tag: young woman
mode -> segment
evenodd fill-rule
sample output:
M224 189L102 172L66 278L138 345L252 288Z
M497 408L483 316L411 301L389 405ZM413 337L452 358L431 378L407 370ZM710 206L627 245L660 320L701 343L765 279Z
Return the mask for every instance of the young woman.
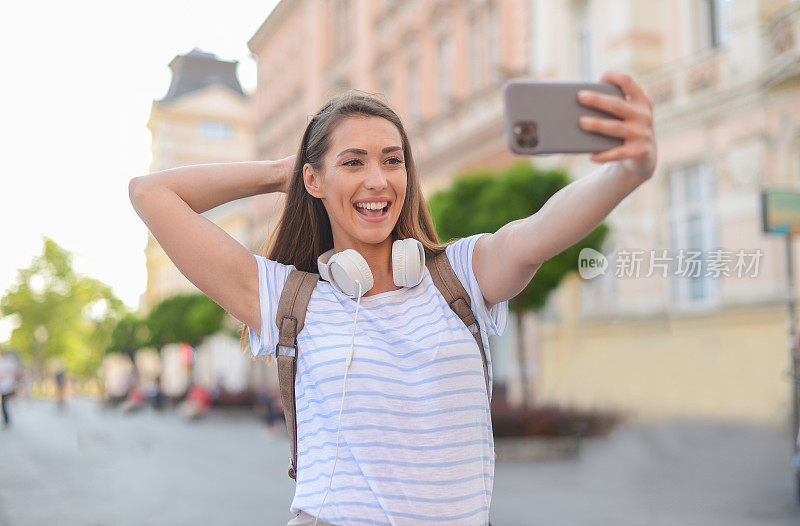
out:
M482 360L475 340L432 283L423 261L443 252L469 294L491 370L488 336L505 331L508 301L527 285L541 264L583 238L605 218L621 200L652 175L656 159L651 103L640 86L628 75L608 72L601 80L618 84L627 96L623 101L592 92L580 102L618 116L624 120L592 119L580 125L585 129L625 139L623 145L590 157L606 165L557 192L536 214L507 224L497 231L439 244L423 198L407 135L397 115L379 99L351 92L331 100L307 123L297 155L282 160L187 166L132 179L129 188L132 204L178 269L202 291L248 327L244 336L256 356L275 355L278 338L275 309L291 268L313 272L333 267L333 255L358 253L358 264L372 279L341 284L334 275L318 281L308 305L304 327L297 337L297 485L291 511L297 515L289 524L487 524L493 484L494 446ZM266 255L254 255L200 213L229 201L276 190L287 192L286 204ZM421 278L410 283L397 280L393 250L403 252L420 270ZM421 247L421 258L414 262L414 247Z

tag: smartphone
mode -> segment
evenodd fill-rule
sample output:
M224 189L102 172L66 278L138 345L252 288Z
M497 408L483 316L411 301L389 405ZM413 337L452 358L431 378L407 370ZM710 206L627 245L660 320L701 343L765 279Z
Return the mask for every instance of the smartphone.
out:
M578 101L577 92L584 89L623 98L624 94L618 86L610 83L565 82L538 81L522 79L512 79L505 83L503 90L505 131L509 148L517 154L528 155L563 153L598 153L623 144L623 139L584 130L579 126L579 118L584 115L623 120L605 112L585 106Z

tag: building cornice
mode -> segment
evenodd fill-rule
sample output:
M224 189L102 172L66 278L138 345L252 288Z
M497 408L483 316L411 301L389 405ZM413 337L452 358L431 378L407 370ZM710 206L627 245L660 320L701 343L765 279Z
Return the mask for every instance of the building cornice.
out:
M257 54L262 47L267 38L273 34L281 25L288 15L294 11L302 2L302 0L281 0L279 2L256 31L254 35L248 40L247 45L251 53Z

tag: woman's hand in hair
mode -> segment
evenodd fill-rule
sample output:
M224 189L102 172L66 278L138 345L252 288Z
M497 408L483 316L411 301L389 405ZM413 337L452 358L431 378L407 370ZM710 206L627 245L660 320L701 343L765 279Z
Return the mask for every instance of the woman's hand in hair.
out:
M279 191L287 193L292 179L292 172L294 167L296 156L294 154L279 160L273 161L274 165L277 169L277 175L281 183Z
M644 179L651 178L656 164L656 145L653 127L653 104L641 86L628 74L610 71L601 76L600 81L614 84L620 87L624 95L624 99L589 91L583 96L579 96L579 101L586 106L597 109L618 117L623 120L589 117L581 118L580 125L582 129L624 139L624 144L590 156L591 161L602 163L610 161L619 161L619 165L626 170Z

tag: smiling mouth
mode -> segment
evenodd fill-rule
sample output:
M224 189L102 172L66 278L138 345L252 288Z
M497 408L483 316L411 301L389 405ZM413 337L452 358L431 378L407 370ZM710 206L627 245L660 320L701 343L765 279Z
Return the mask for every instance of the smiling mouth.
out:
M379 218L388 214L388 211L391 205L391 202L386 202L386 205L380 208L373 208L375 204L369 203L370 209L363 206L357 206L355 203L353 206L359 214L366 217L375 218Z

